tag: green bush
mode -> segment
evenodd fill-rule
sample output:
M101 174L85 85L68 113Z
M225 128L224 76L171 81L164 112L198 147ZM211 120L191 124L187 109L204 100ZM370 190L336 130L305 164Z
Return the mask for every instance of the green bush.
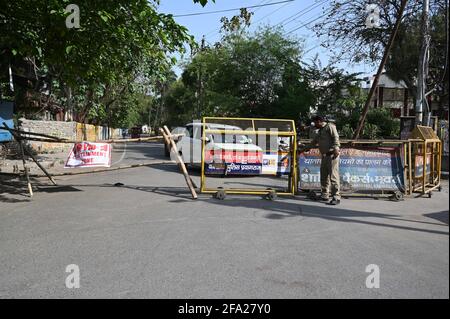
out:
M393 118L390 109L386 108L374 108L369 110L366 119L366 125L371 124L377 127L378 129L376 136L373 138L398 138L400 130L400 123L399 119Z

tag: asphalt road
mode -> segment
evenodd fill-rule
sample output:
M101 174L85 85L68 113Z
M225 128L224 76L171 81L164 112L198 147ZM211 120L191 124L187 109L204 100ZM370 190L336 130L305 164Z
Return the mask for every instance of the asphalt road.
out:
M301 298L449 298L449 268L448 187L446 182L442 192L435 192L432 198L414 198L399 202L369 199L347 199L337 208L309 201L303 197L279 199L273 202L250 196L228 196L223 202L202 194L197 201L191 200L182 175L172 163L86 175L57 177L58 187L50 186L44 178L35 181L36 192L32 201L23 195L26 191L17 180L4 180L0 193L0 298ZM161 146L155 144L127 145L127 151L122 160L131 162L133 158L157 158L162 155ZM66 289L66 267L74 263L80 268L80 288ZM366 288L366 267L370 264L378 264L380 272L380 288ZM199 184L198 172L194 172L194 180ZM117 182L124 183L121 187L113 186Z

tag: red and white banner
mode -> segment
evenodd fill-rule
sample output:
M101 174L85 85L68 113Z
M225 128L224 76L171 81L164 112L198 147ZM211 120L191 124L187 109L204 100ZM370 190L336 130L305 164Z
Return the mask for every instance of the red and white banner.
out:
M261 164L262 162L263 156L262 152L249 151L240 151L210 150L205 153L205 162L208 163L214 162L217 163L230 163L251 164Z
M79 143L75 143L71 151L65 164L65 168L84 167L110 167L111 163L111 153L112 147L110 144L102 143L81 142Z

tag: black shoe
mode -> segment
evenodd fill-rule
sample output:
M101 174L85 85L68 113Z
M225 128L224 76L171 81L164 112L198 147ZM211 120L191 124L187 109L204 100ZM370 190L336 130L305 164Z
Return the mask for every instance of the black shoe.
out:
M340 200L335 198L334 198L327 204L332 205L338 205L340 204Z
M319 197L319 201L324 202L329 202L330 200L330 198L326 197Z

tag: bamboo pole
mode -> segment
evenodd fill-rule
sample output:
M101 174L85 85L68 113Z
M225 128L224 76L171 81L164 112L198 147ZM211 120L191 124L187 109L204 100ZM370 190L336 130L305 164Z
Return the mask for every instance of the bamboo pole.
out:
M33 197L32 185L31 184L28 172L28 170L25 159L23 144L22 140L19 137L19 140L18 140L21 153L22 160L25 174L27 181L28 190L31 198L32 197Z
M379 79L381 76L383 70L388 58L389 54L402 20L404 10L406 6L408 0L401 0L400 6L394 27L389 37L389 39L384 51L383 56L374 79L361 114L358 124L353 137L355 140L359 138L359 136L362 131L368 111L370 107L370 103L373 96L378 85Z
M158 161L156 162L147 162L138 164L124 165L116 167L103 168L91 170L85 170L76 172L72 172L58 173L52 174L53 177L58 176L68 176L88 174L105 172L118 170L148 166L168 164L173 163L169 161ZM21 176L17 173L5 172L0 172L0 177L1 175L12 176ZM46 177L46 174L29 174L29 176L37 178Z
M167 148L168 148L170 152L170 146L171 148L170 142L168 138L165 134L164 130L161 128L159 128L160 132L162 135Z
M171 144L170 142L171 138L169 138L169 136L174 137L184 136L186 134L174 134L176 135L170 134L168 137L164 129L160 128L160 131L162 134L169 150L170 153L171 151ZM189 177L194 188L198 188L197 186L190 176ZM178 150L176 150L176 151L178 155ZM169 129L166 126L167 130Z
M41 133L30 132L26 131L22 131L17 129L10 128L5 124L7 123L3 122L3 127L1 128L10 131L12 135L12 132L18 133L22 135L24 134L29 135L36 136L45 137L58 140L68 140L66 139L53 136Z
M33 141L53 143L62 143L71 144L85 142L82 140L75 140L61 139L57 137L49 135L38 133L30 132L9 128L4 121L2 128L10 132L11 134L16 133L21 135L23 139ZM158 140L164 139L164 136L151 136L153 137L148 137L128 139L113 139L96 141L96 143L119 143L134 142L138 142ZM29 135L46 137L48 139L42 139L38 137L29 137L23 135ZM184 134L173 134L174 137L184 136Z
M164 132L170 142L172 149L173 150L176 157L177 162L179 165L185 178L187 184L189 188L193 199L197 199L198 197L195 190L193 183L189 175L185 165L182 158L181 157L178 152L177 147L167 126L164 126Z
M35 163L44 173L47 176L54 186L57 186L57 184L53 178L43 166L39 163L31 152L26 151L26 152L32 159Z
M21 131L16 130L13 130L8 127L7 124L3 123L5 128L9 129L11 134L13 135L16 140L18 140L21 146L21 150L22 154L24 152L32 158L32 159L35 163L44 173L49 179L52 183L53 185L57 186L57 184L50 174L48 172L37 160L32 153L27 150L24 150L22 142L23 138L20 133L16 133Z

